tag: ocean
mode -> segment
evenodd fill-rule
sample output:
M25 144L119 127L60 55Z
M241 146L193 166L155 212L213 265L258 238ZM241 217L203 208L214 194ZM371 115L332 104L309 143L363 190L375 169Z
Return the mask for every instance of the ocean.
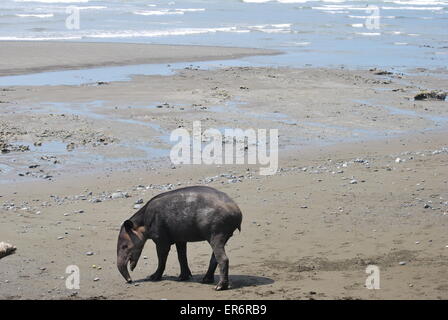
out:
M92 41L231 46L276 49L286 53L281 55L245 58L249 62L279 66L377 67L411 68L416 67L436 68L448 66L448 0L408 0L356 1L332 0L315 1L299 0L182 0L178 1L106 0L2 0L0 6L0 51L1 41L14 40L43 41L47 40L70 41ZM73 21L79 21L79 29ZM75 20L78 12L80 20Z

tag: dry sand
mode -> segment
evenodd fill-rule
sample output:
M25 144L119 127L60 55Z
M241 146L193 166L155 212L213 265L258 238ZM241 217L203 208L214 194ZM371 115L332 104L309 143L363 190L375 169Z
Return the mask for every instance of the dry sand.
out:
M114 82L101 85L21 87L0 87L1 101L0 138L11 152L0 155L0 239L18 247L15 254L0 260L0 299L63 299L67 298L100 299L441 299L448 299L448 237L446 231L448 220L448 196L447 101L414 101L412 97L422 89L443 89L447 87L446 69L430 75L424 69L408 74L378 75L376 70L261 68L226 67L218 70L183 69L171 76L134 76L132 81ZM117 237L120 224L134 212L134 203L141 198L145 201L164 190L194 184L206 184L228 193L240 205L244 217L241 233L236 233L227 246L232 290L214 293L211 286L198 283L207 268L210 251L207 243L192 243L188 246L190 266L195 278L187 282L174 281L179 271L173 246L164 279L159 282L138 282L126 285L115 267ZM192 120L201 120L203 127L279 128L280 169L274 176L259 176L258 166L236 165L219 166L191 165L171 166L162 153L170 147L166 139L170 131L180 126L191 130ZM154 271L157 262L154 245L148 242L133 276L134 280L141 280ZM67 265L78 265L81 271L81 290L68 290L65 286ZM365 289L366 267L369 263L380 267L380 290ZM118 189L130 197L110 199ZM30 146L31 151L18 151L21 146Z

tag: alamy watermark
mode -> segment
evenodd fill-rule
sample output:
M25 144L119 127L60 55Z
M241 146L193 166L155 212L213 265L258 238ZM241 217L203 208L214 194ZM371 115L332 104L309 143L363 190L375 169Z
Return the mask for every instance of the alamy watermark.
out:
M365 285L367 289L376 289L376 290L380 289L380 270L378 266L374 265L368 265L366 269L366 273L370 275L366 279Z
M68 6L66 9L66 14L68 14L68 15L65 21L65 25L67 29L72 30L79 30L80 28L80 8L75 6Z
M372 5L368 5L366 11L367 14L371 14L368 17L367 15L365 23L365 27L370 30L376 30L380 29L380 10L378 6Z
M204 164L209 165L214 164L218 165L223 164L246 164L253 165L258 164L261 166L259 170L260 175L272 175L276 173L278 168L278 129L231 129L224 129L223 132L214 128L207 129L202 133L201 121L193 121L192 134L186 128L179 128L172 131L170 137L170 141L177 142L172 148L170 152L170 159L173 164Z
M79 290L80 288L80 270L78 266L74 265L68 265L66 269L66 273L70 275L66 278L66 280L65 284L67 289L72 290Z

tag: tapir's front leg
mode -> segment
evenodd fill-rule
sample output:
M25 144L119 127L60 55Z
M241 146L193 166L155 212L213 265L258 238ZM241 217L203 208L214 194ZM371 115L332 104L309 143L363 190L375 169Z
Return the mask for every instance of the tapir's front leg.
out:
M177 243L176 244L177 253L178 255L178 259L180 264L180 268L181 272L178 278L179 281L184 281L189 279L192 275L188 265L187 254L187 243L185 242L179 242Z
M156 243L156 247L158 259L158 267L156 271L149 277L149 280L154 281L160 281L164 272L168 255L168 254L170 250L170 244L164 243L158 243L160 242Z

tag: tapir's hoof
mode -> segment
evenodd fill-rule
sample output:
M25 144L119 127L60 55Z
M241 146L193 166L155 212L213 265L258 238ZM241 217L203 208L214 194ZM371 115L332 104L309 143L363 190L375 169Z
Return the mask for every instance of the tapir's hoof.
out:
M133 280L132 282L132 279L129 279L125 281L127 282L125 283L132 284Z
M214 283L214 277L205 277L200 281L205 284L210 284Z
M162 279L162 275L158 274L154 274L150 275L147 279L150 281L160 281Z
M179 281L188 281L192 276L192 274L190 273L186 273L188 274L180 274L177 279Z
M228 287L228 283L218 283L218 284L215 288L216 292L217 291L227 290L229 286Z

